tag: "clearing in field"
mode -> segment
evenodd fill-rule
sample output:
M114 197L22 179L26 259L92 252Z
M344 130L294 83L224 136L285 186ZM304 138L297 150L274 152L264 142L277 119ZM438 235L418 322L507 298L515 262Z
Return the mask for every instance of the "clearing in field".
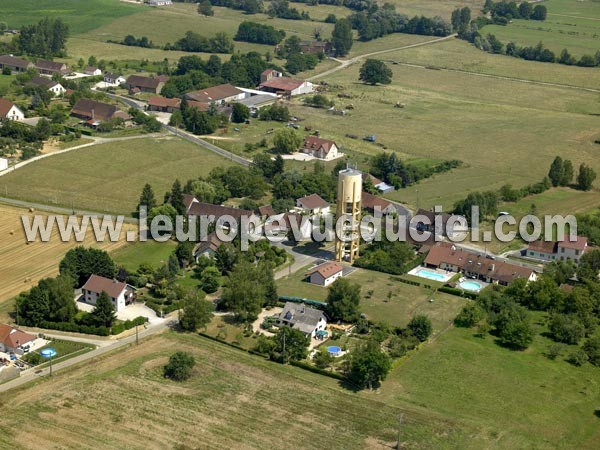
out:
M120 141L93 146L37 161L0 178L0 192L13 198L50 204L69 206L74 202L75 208L90 211L130 214L135 210L143 187L147 182L152 185L157 199L162 199L162 195L171 187L177 177L183 183L189 179L207 175L215 167L232 165L230 161L199 146L175 137L158 138L147 138Z

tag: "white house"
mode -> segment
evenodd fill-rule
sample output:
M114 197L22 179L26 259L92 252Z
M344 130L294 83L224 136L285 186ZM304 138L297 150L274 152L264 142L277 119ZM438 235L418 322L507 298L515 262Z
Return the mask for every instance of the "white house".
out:
M84 74L91 76L97 76L102 75L102 71L98 68L97 67L87 66L84 70Z
M102 292L106 292L110 298L112 302L116 312L123 310L127 304L133 301L133 289L125 283L92 274L85 284L82 289L83 300L89 304L95 305Z
M588 247L588 242L586 237L578 236L573 242L567 239L560 241L544 241L540 240L529 243L524 256L543 261L565 261L570 260L578 264L581 257L586 251Z
M119 74L112 73L108 72L104 72L104 82L115 85L120 85L126 82L126 78Z
M301 209L303 213L307 213L313 215L330 214L330 204L317 194L312 194L298 199L297 198L296 203L297 207Z
M276 322L276 327L287 326L301 331L307 336L314 338L317 332L325 330L327 323L325 315L322 311L311 307L309 307L302 303L298 304L287 301Z
M8 159L4 158L0 158L0 171L2 171L8 169Z
M16 121L22 120L26 117L22 111L11 101L0 97L0 120L18 120Z
M312 93L314 90L314 85L308 81L294 79L289 77L285 77L282 73L271 69L266 69L261 75L261 82L259 88L260 90L286 96L293 96Z
M343 276L343 266L336 262L329 261L314 268L308 272L310 283L326 287L333 283L337 279Z
M34 341L37 337L5 324L0 324L0 352L23 354L23 351L20 347Z
M46 77L33 77L30 83L40 86L46 87L48 91L52 92L52 94L56 97L63 95L67 91L61 84Z
M308 154L316 158L326 160L331 160L338 157L338 147L334 141L320 138L315 136L308 136L304 141L301 151L306 154Z

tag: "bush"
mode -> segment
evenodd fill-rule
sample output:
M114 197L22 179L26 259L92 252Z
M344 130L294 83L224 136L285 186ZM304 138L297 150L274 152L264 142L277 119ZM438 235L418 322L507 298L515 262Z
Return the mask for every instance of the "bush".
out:
M587 362L588 361L588 357L586 353L586 352L581 349L577 349L572 352L569 355L567 359L568 362L576 366L581 366Z
M191 376L195 361L194 357L188 353L179 351L170 356L168 363L164 367L164 374L165 378L169 378L175 381L183 381L189 379Z
M477 325L484 317L484 312L478 305L474 303L470 303L465 306L457 316L454 320L454 324L459 327L471 328Z
M588 359L590 363L596 366L600 366L600 340L599 336L594 338L591 338L586 341L583 346L583 351L585 352Z
M432 332L432 325L430 320L427 316L423 315L418 315L414 317L409 321L408 328L412 333L419 341L423 342L428 339Z
M552 334L553 339L560 342L568 344L578 344L581 339L585 336L585 327L574 315L555 314L550 321L549 329Z
M561 346L555 344L550 346L549 345L546 355L549 359L554 360L561 354L562 350Z

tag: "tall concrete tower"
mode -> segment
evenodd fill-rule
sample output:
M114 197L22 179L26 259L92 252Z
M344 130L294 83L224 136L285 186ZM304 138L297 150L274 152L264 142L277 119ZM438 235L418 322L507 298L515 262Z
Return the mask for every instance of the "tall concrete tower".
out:
M348 168L339 172L338 181L337 206L337 219L343 217L343 225L336 230L336 259L339 261L346 260L353 264L355 258L359 256L360 234L361 206L362 184L362 173L354 168Z

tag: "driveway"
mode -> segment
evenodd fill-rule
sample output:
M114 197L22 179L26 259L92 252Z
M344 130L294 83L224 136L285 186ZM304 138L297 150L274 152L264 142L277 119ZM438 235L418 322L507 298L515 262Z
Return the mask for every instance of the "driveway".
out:
M158 317L154 310L140 303L135 303L125 307L125 309L118 312L116 317L120 320L132 320L140 316L148 318L150 324L160 323L164 322L165 319ZM77 301L77 306L79 310L90 312L93 310L94 306L81 301Z

